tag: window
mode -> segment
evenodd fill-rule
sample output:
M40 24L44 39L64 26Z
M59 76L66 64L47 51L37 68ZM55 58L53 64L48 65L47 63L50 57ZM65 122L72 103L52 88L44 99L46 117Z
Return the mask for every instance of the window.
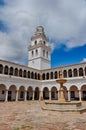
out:
M48 50L46 53L47 59L48 57Z
M43 56L45 56L45 50L43 50Z
M44 40L44 46L46 42Z
M35 46L37 43L37 41L35 41Z
M32 58L34 54L34 53L32 50Z
M36 48L36 55L38 55L38 50Z

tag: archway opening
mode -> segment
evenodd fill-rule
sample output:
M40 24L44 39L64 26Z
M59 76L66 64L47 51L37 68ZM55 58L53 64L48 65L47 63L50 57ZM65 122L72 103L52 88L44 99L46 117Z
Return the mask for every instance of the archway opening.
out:
M25 87L23 86L22 85L19 89L19 100L21 101L25 99Z
M81 88L81 94L82 100L85 100L86 102L86 85L83 85Z
M0 84L0 101L5 101L6 95L6 86L4 84Z
M58 99L58 92L56 87L52 87L51 90L51 99L54 100Z
M11 85L8 91L8 101L15 101L16 99L16 86L15 85Z
M35 100L39 100L39 88L37 86L35 89L35 93L34 98Z
M71 100L79 100L79 92L77 86L73 85L75 86L71 86L70 89L70 96Z
M32 100L33 96L33 90L31 86L30 86L27 91L27 100Z
M49 99L49 90L46 86L43 90L43 99L47 99L45 100Z

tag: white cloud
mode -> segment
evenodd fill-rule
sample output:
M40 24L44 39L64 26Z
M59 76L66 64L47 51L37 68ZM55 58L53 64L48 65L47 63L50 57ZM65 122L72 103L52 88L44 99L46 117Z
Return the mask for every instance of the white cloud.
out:
M86 62L86 58L82 58L84 59L80 62Z
M82 46L86 44L86 1L84 0L53 0L55 1L46 0L40 1L42 0L22 0L24 1L18 0L13 0L15 1L8 0L4 0L5 2L5 6L1 7L0 8L0 20L4 21L5 25L6 23L7 28L6 32L0 32L0 57L6 59L10 60L14 59L14 61L22 62L27 60L27 48L30 43L30 39L33 34L35 31L36 26L41 25L45 27L45 32L47 36L51 39L53 39L56 41L53 46L58 47L61 43L63 44L64 43L67 48L70 49L74 47Z

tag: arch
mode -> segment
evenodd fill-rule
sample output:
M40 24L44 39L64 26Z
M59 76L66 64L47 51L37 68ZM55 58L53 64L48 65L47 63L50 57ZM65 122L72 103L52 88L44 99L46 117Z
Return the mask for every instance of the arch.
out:
M27 90L27 100L32 100L33 96L33 89L30 85Z
M67 70L64 70L63 73L63 77L66 78L67 78Z
M36 87L35 89L35 93L34 98L35 100L39 100L39 87Z
M53 72L50 73L51 77L50 75L51 79L53 79Z
M31 72L31 78L34 79L34 72Z
M3 66L4 65L0 64L0 74L4 73L3 72Z
M43 99L49 99L49 89L46 87L44 87L43 92Z
M6 95L6 86L4 84L0 84L0 101L5 101Z
M56 87L52 87L51 90L51 99L54 100L58 99L58 92Z
M45 80L45 73L42 74L42 79Z
M46 78L48 81L49 77L49 73L46 74Z
M79 76L83 76L83 68L79 68Z
M7 65L4 67L4 74L8 75L8 71L9 69Z
M18 96L19 100L24 100L25 99L24 95L25 97L25 87L24 86L20 86L19 91L19 98Z
M28 78L30 78L30 71L28 71Z
M68 71L68 77L72 77L72 70L70 68Z
M15 101L16 99L16 86L15 85L11 85L9 88L8 93L8 101Z
M18 76L18 68L15 68L14 73L15 76Z
M37 73L35 73L35 79L37 79Z
M38 80L40 80L40 74L38 74Z
M27 77L27 73L25 69L23 72L23 77L27 78L25 77Z
M70 87L70 94L71 100L79 100L79 91L77 86L74 85Z
M13 75L13 67L10 67L9 70L9 75Z
M78 73L77 68L74 68L73 73L74 77L77 77L78 75Z
M19 69L19 76L22 77L22 69Z
M82 100L86 100L86 85L82 85L84 86L81 86L81 94Z
M55 72L54 76L55 74L55 79L59 78L58 77L58 74L56 70Z

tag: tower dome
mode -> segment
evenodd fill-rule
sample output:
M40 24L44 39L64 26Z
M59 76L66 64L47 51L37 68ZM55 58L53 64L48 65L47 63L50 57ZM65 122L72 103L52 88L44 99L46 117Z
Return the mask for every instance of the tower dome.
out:
M38 26L36 29L36 34L35 32L36 35L40 34L44 34L44 28L42 26Z

